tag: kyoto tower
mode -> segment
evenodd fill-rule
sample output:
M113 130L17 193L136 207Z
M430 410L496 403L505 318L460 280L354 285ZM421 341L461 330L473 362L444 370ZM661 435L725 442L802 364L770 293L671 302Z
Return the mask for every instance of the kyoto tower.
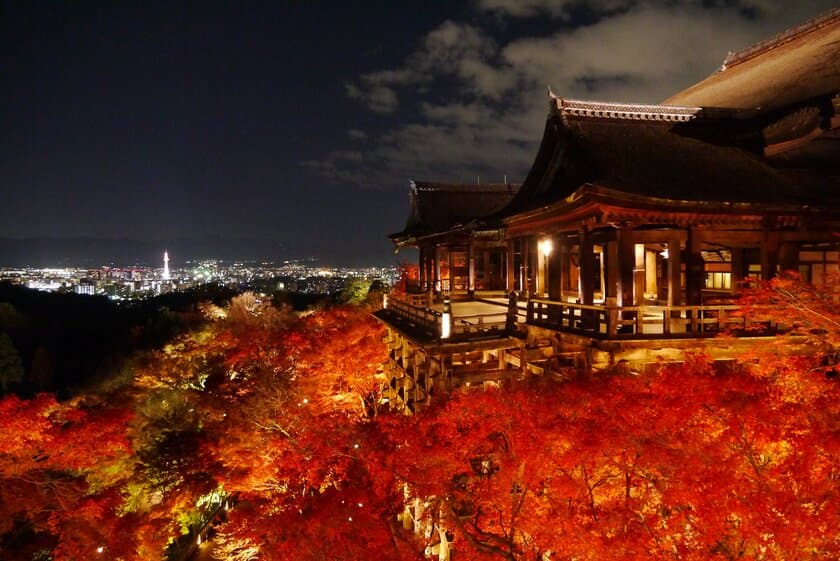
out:
M162 281L169 281L170 277L169 260L168 251L165 251L163 256L164 264L162 276Z

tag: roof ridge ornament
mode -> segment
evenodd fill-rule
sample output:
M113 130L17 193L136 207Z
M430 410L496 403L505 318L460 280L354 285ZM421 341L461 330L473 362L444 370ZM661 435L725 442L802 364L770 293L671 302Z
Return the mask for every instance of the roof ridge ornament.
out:
M701 113L702 107L692 107L644 104L634 104L568 99L554 97L556 108L563 116L609 119L666 122L686 122L696 119Z

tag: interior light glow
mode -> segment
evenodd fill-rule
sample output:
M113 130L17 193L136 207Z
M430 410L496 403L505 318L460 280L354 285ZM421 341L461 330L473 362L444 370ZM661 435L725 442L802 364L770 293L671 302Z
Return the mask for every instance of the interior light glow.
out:
M451 331L451 314L448 312L443 312L441 318L441 332L440 336L442 339L446 339L450 337Z
M549 238L544 238L538 242L538 248L541 254L546 257L550 256L553 250L553 241Z

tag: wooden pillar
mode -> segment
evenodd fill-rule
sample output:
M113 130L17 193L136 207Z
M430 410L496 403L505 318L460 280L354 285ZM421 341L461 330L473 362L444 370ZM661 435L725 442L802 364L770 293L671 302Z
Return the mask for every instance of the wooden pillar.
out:
M686 246L686 305L702 305L702 289L705 283L705 279L702 256L700 252L700 242L697 230L692 226L688 231Z
M449 264L448 273L448 290L450 294L454 291L454 281L455 263L453 247L449 245L448 250L448 260Z
M514 334L516 328L518 308L517 299L515 293L511 290L508 297L508 304L505 329L507 334ZM502 358L503 349L500 352L500 368L504 368L504 363L502 362Z
M435 292L441 292L442 288L441 274L440 259L440 247L436 245L433 251L434 283L434 288Z
M515 258L513 241L507 239L505 253L505 288L507 293L509 294L515 290L515 273L514 266Z
M781 271L793 271L798 272L799 266L799 249L796 243L785 242L780 244L779 247L778 257L779 267Z
M594 261L594 250L591 232L584 230L579 233L580 269L580 274L581 278L580 287L580 299L582 304L588 305L592 305L594 301L595 272Z
M681 291L681 254L680 241L678 237L673 237L667 242L668 254L667 266L668 294L667 302L669 306L678 306L682 304Z
M426 263L427 257L427 251L426 246L422 245L419 248L418 278L419 288L420 291L425 291L427 286L427 279L426 275L427 271Z
M736 248L734 247L730 249L731 255L731 275L730 279L731 289L733 293L738 291L741 287L741 283L744 277L744 253L743 248Z
M468 295L472 298L475 293L475 244L474 239L471 235L468 241L468 253L467 258L468 274L467 287Z
M560 300L562 287L563 264L563 256L564 244L559 240L553 240L554 248L549 258L548 267L548 273L549 283L548 288L549 298L553 300Z
M549 255L544 254L543 241L544 238L540 238L537 243L537 252L536 250L537 263L535 279L535 291L538 297L547 297L548 291L548 265Z
M520 239L521 249L522 279L521 284L522 292L527 298L530 294L529 272L530 262L529 237L524 237Z
M499 265L499 270L497 274L491 271L491 252L496 250L486 248L481 252L483 267L483 286L485 290L492 290L497 289L497 280L495 283L493 278L500 279L502 278L501 262Z
M632 230L628 227L622 227L617 232L618 273L617 302L618 305L628 307L634 305L634 287L633 289L635 258L635 244Z
M760 251L761 259L761 276L762 280L769 280L776 276L777 271L779 247L779 233L776 231L765 231L764 238Z
M618 288L620 284L619 275L619 268L618 245L617 241L607 241L603 265L605 272L605 296L607 305L615 305L618 301Z
M434 279L435 253L436 249L434 245L430 246L427 246L426 259L426 265L427 269L426 273L427 287L427 291L430 296L434 294L435 288Z
M646 249L644 244L638 244L634 243L633 247L634 253L633 283L634 289L634 301L635 305L643 305L645 301L646 275L645 263L646 257Z

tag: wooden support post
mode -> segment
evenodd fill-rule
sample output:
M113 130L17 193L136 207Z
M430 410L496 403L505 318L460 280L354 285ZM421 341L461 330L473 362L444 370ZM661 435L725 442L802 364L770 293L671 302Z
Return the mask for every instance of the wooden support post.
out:
M522 271L522 280L521 285L522 293L527 297L529 297L531 288L529 279L530 273L529 269L530 265L530 257L529 238L527 237L520 238Z
M426 275L427 271L426 262L428 257L427 254L427 249L425 245L421 245L419 249L418 278L419 290L424 291L427 289L427 279Z
M515 291L515 272L514 267L515 259L513 241L509 239L506 243L505 254L505 288L507 293L510 294Z
M798 272L799 264L799 250L797 244L788 242L779 244L778 258L779 268L782 271L793 271Z
M582 304L588 305L592 305L594 301L595 272L594 261L594 251L591 233L587 230L583 230L579 233L580 263L580 274L581 278L580 287L580 299Z
M473 237L471 235L468 241L467 256L468 277L467 282L467 290L470 298L474 297L475 291L475 245Z
M633 234L631 228L622 228L617 231L618 275L618 288L617 293L618 305L624 307L634 306L633 272L635 261L635 252Z
M583 305L592 305L594 302L595 268L594 250L591 232L587 230L582 230L579 235L580 267L580 300ZM596 323L594 310L582 310L581 315L581 328L586 329L593 329Z
M779 235L778 231L766 231L760 251L761 259L761 278L764 280L769 280L776 276L778 263Z
M455 262L455 253L450 245L448 249L448 262L449 266L448 275L448 290L450 294L454 292L455 287L454 284Z
M508 297L508 303L505 327L507 334L513 334L516 329L517 315L518 307L517 298L515 292L511 291Z
M730 279L731 283L731 291L734 293L738 291L741 287L741 282L744 277L744 253L743 248L737 247L730 248L731 256L731 275Z
M645 304L646 272L645 265L646 257L646 249L644 245L639 243L634 243L634 266L633 270L634 302L637 306Z
M442 288L441 274L440 257L441 248L438 246L434 246L433 254L434 254L433 264L434 266L434 288L435 292L441 292Z
M681 306L681 254L680 241L678 237L673 237L667 242L668 254L668 261L667 259L668 270L667 278L668 284L668 298L667 302L669 306Z
M497 289L497 281L493 283L494 277L499 279L501 278L501 270L498 277L495 276L491 270L491 250L486 248L482 252L482 261L483 265L482 270L482 282L484 290L493 290Z
M702 304L702 289L705 283L705 277L698 233L695 227L689 227L686 246L686 305L696 306Z
M550 299L557 300L561 300L563 267L562 265L563 259L563 244L558 240L554 240L554 249L549 257L548 266L548 293Z
M605 303L608 305L615 305L618 301L618 288L620 284L619 273L618 243L614 241L610 241L606 243L605 262L603 265L605 270Z
M542 239L538 239L536 247L536 260L534 290L537 296L538 297L543 298L547 297L548 260L546 255L544 254L542 245L543 243Z

